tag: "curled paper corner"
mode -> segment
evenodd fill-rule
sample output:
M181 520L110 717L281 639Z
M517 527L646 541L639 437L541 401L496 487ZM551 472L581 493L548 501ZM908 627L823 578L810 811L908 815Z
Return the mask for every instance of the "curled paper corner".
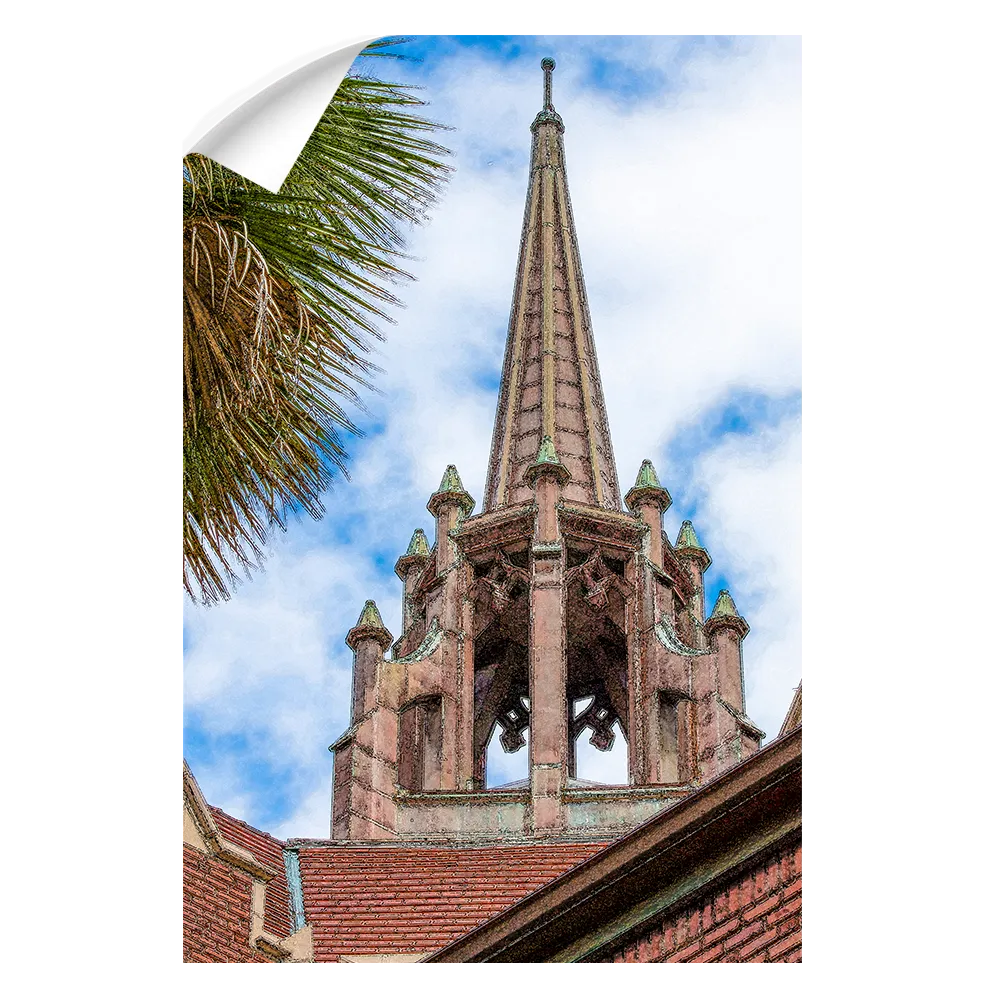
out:
M187 142L187 152L198 152L219 162L272 192L277 192L354 60L366 45L382 36L366 36L319 55L313 54L273 73L253 87L244 89L206 120L217 122L196 140ZM207 121L203 119L194 135L201 133Z

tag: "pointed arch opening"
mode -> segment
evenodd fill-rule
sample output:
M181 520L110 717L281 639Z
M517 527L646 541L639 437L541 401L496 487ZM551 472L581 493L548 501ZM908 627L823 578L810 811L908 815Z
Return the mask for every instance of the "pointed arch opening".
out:
M567 627L567 699L570 781L606 785L625 785L629 784L627 658L624 563L619 554L595 545L587 549L572 547L568 554L566 613Z
M527 744L530 716L528 697L528 654L529 630L527 552L526 545L510 549L498 548L475 567L473 630L476 634L474 660L473 785L477 788L496 788L527 777Z

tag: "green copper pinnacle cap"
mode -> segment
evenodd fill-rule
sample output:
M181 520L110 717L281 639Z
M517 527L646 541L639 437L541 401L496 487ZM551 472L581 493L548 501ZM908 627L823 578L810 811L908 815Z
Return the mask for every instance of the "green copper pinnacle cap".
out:
M392 635L384 625L377 607L373 600L367 600L356 625L348 632L345 642L354 650L363 639L376 639L384 649L388 647L392 639Z
M655 469L652 463L649 459L644 459L641 465L633 488L662 488Z
M706 629L709 633L722 629L731 629L737 632L740 639L744 638L749 631L749 626L739 613L731 596L727 590L720 590L713 612L705 624Z
M692 523L690 520L683 520L676 542L675 548L705 549L698 538Z
M475 501L469 493L465 490L455 465L448 465L442 478L440 486L431 497L427 506L429 511L436 517L439 510L446 502L450 501L458 505L466 516L471 512L475 505Z
M535 461L525 470L524 479L531 484L542 472L556 475L559 480L564 484L570 480L570 472L561 461L556 451L553 440L550 435L544 435L541 440L538 452Z
M455 465L448 465L443 476L439 487L436 493L455 492L464 492L464 488Z
M683 520L674 548L678 554L689 560L694 560L703 574L712 563L710 555L701 543L690 520Z
M427 539L423 529L417 528L413 533L407 549L404 555L400 556L396 563L395 568L396 575L405 582L408 571L412 567L421 568L425 566L431 554Z
M560 460L558 458L552 438L548 435L544 435L541 440L539 450L536 459L536 463L545 463L558 464Z
M430 552L426 536L422 528L417 528L413 533L407 550L405 556L429 556Z
M711 616L711 618L727 617L741 617L730 594L727 590L721 590L719 594Z
M661 485L654 467L650 459L644 459L641 465L634 485L625 496L626 507L634 511L637 506L650 503L660 506L661 512L668 508L672 502L669 492Z
M377 606L373 600L367 600L357 623L355 627L378 628L385 629L385 627L378 610Z

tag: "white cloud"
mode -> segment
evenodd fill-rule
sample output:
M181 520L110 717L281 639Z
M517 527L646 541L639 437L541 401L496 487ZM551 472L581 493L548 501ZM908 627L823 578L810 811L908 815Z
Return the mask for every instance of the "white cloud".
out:
M801 675L801 424L796 416L757 436L731 436L701 457L695 469L695 488L705 491L698 528L703 542L716 562L724 566L732 596L752 629L744 643L744 666L748 715L772 737L776 736ZM711 594L713 568L709 569L705 587Z
M332 792L331 776L327 775L325 779L316 784L312 791L302 799L298 808L271 832L280 839L299 838L327 838L330 834L330 816Z

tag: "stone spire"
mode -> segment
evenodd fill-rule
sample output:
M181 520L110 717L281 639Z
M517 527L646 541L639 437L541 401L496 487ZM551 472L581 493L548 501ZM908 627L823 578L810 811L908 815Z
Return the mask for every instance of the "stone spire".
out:
M570 502L621 510L621 500L566 176L562 120L552 104L551 81L554 60L543 59L544 87L543 109L534 119L529 183L496 420L483 507L485 511L530 500L534 493L524 474L534 465L546 436L570 475L561 495Z

